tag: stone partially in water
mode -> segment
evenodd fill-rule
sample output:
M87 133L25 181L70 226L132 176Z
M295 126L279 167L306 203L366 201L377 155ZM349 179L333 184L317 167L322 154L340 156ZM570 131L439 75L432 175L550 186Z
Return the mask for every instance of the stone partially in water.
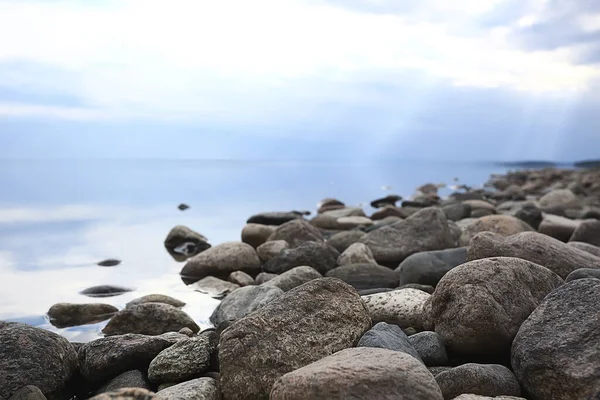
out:
M108 323L102 331L106 335L120 335L129 333L133 333L149 335L158 335L168 332L176 332L184 327L188 327L194 332L198 332L199 328L189 315L177 308L170 305L158 303L145 303L132 306L121 311L114 316Z
M164 242L164 246L172 257L177 261L183 262L188 258L198 254L212 246L207 242L207 238L187 227L182 225L178 225L171 230Z
M169 296L161 294L151 294L133 300L127 303L126 306L127 308L135 305L149 303L161 303L170 305L176 307L182 307L187 304L184 302Z
M118 312L117 308L111 305L98 303L86 304L59 303L52 306L47 313L50 320L51 324L59 328L62 328L87 324L100 322L109 319Z
M110 267L119 265L121 262L120 260L114 259L107 259L97 263L97 265L105 267Z
M208 276L190 285L188 285L198 292L207 294L214 298L220 299L223 298L233 291L239 288L239 285L210 276Z
M80 293L89 297L93 297L97 298L117 296L134 290L132 289L118 286L106 285L100 285L98 286L90 287L80 292Z

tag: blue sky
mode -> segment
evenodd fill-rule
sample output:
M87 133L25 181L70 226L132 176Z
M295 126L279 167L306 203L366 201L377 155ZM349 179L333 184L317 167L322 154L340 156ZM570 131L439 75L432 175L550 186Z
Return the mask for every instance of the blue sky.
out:
M0 0L0 158L73 157L241 158L246 159L393 159L502 160L533 159L568 160L600 158L600 3L583 0L420 0L237 0L208 1L196 0L120 0L71 1Z

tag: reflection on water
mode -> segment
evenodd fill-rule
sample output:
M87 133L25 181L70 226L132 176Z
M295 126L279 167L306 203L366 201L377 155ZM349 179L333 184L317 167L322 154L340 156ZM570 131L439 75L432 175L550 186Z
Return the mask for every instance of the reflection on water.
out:
M415 188L426 182L449 182L458 175L465 184L480 184L493 172L502 173L504 167L456 164L306 165L232 164L197 162L112 161L108 163L75 161L0 161L0 260L0 319L24 322L60 333L72 341L83 342L98 337L106 321L95 324L61 329L52 326L44 315L54 303L108 303L122 310L127 302L144 295L156 293L169 295L188 303L183 309L203 328L209 325L208 319L218 301L185 285L178 274L183 265L174 260L164 248L163 241L173 226L185 225L206 236L212 245L239 239L241 230L248 216L263 211L288 211L296 209L313 209L322 197L333 196L355 205L387 195L382 186L390 186L400 195L409 196ZM99 285L123 286L134 290L114 297L94 298L80 294L84 289ZM111 267L97 265L101 260L119 260L121 264ZM182 212L177 207L184 200L192 207Z

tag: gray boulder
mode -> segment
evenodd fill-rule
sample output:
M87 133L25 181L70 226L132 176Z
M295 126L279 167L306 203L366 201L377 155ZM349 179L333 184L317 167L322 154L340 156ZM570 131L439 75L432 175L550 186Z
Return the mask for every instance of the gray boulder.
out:
M488 215L480 218L471 224L464 228L459 240L459 245L464 246L468 246L471 239L477 234L481 232L493 232L506 237L520 232L533 231L533 228L520 219L507 215Z
M255 281L257 285L260 285L265 283L275 278L280 275L263 272L261 272L261 273L257 275Z
M370 249L366 245L362 243L353 243L339 256L337 260L337 264L341 266L355 264L377 264Z
M362 297L372 319L373 323L384 322L397 325L403 328L413 327L419 329L423 326L423 306L430 295L422 291L414 289L401 289L392 291L368 295Z
M540 303L546 295L563 283L561 278L546 268L528 261L516 258L500 257L472 261L454 268L443 277L431 298L432 307L431 316L437 333L442 337L447 348L457 354L478 356L483 355L500 355L507 352L522 323Z
M321 274L313 268L308 266L299 266L287 271L280 275L275 275L273 278L262 284L262 286L269 287L276 287L285 292L312 280L322 278Z
M9 322L0 322L0 400L6 400L26 385L34 385L45 395L49 397L62 391L77 371L77 355L72 345L63 337L48 331L19 323Z
M241 287L245 286L254 285L255 283L254 279L249 275L242 271L233 271L229 276L228 280L232 283L237 285Z
M238 242L227 242L211 248L189 259L180 273L182 276L192 278L199 280L207 276L212 276L226 279L233 271L243 271L253 276L261 272L261 262L255 250L249 244Z
M222 395L219 382L213 378L207 377L203 377L174 385L162 390L157 393L157 399L164 400L222 400Z
M384 349L362 347L344 350L287 374L278 379L271 392L270 400L319 400L342 399L386 399L439 400L443 399L441 392L432 374L415 358L405 353Z
M523 221L536 230L539 229L540 224L543 220L543 213L535 204L531 203L524 203L515 209L509 214Z
M345 207L340 209L330 210L325 211L321 214L336 218L336 219L348 217L364 217L366 216L362 208L356 207Z
M398 276L394 271L389 268L369 263L364 264L354 264L341 266L333 269L327 272L326 276L340 279L351 285L358 290L381 288L397 288L399 280Z
M274 240L272 241L268 241L261 245L257 249L257 253L262 262L267 262L278 255L281 251L289 248L289 244L284 240Z
M62 328L87 324L94 323L106 320L110 318L118 312L117 308L111 305L98 303L86 304L59 303L52 306L47 313L50 320L51 324L59 328Z
M565 283L575 280L580 279L593 278L600 279L600 269L585 268L581 268L574 271L569 274L565 280Z
M247 221L248 224L258 224L274 226L278 226L290 221L297 219L302 219L302 215L300 213L290 212L264 212L251 216Z
M443 206L442 209L446 215L447 219L453 221L458 221L462 219L470 217L471 213L471 206L460 202L456 203Z
M217 327L224 321L235 321L242 318L251 313L265 306L274 300L283 295L284 292L279 288L274 286L267 286L262 285L258 286L248 286L240 288L234 291L221 301L210 317L210 321Z
M573 209L582 209L582 204L578 197L569 189L556 189L544 195L539 201L539 206L544 212L556 214L564 214L566 210Z
M554 400L579 399L595 399L600 397L600 316L596 305L600 304L600 279L579 279L566 284L549 294L522 325L513 342L511 356L511 364L520 383L533 400L550 399Z
M151 390L151 385L145 373L139 370L131 370L123 373L112 379L96 391L96 394L111 392L126 388L140 388L144 389Z
M357 347L362 347L379 348L402 352L407 354L422 362L423 362L418 352L412 345L407 336L400 327L382 322L380 322L364 334L358 343Z
M131 291L134 289L124 287L109 285L97 285L99 286L94 286L83 290L79 293L86 296L96 298L100 298L117 296Z
M361 238L360 242L366 244L371 250L375 259L379 264L396 266L407 257L418 252L433 250L438 250L455 247L454 239L448 225L446 217L442 210L438 208L425 208L415 213L405 220L400 221L373 231Z
M349 247L354 243L358 242L361 238L365 236L364 232L360 230L352 230L346 231L339 232L333 235L328 239L326 243L335 248L338 252L342 253Z
M275 301L238 321L222 332L219 345L219 357L222 387L225 398L247 399L257 399L268 398L273 383L281 376L343 349L354 346L358 340L371 325L371 319L360 297L352 287L339 280L331 278L321 278L309 282L289 291Z
M600 220L590 219L582 222L575 230L569 240L574 241L588 243L595 246L600 246Z
M106 336L119 335L133 333L148 335L158 335L168 332L176 332L185 327L189 328L194 332L198 332L199 328L189 315L177 308L170 305L159 303L145 303L132 306L121 311L111 318L111 319L102 331Z
M493 257L512 257L521 258L543 266L554 272L564 279L573 271L582 267L591 268L600 268L600 257L596 257L589 253L542 234L533 232L525 232L505 238L496 234L486 232L475 236L470 243L468 251L468 260L472 260Z
M440 335L435 332L429 331L425 331L409 336L408 340L412 346L417 352L427 367L438 366L446 366L450 364L443 340Z
M184 302L169 296L161 294L151 294L133 300L127 303L125 307L130 307L141 304L150 303L161 303L170 305L176 307L182 307L187 304Z
M254 248L258 247L266 242L270 236L275 230L274 226L265 225L253 223L249 223L244 226L241 233L241 242L248 244Z
M290 221L278 227L271 235L268 239L269 241L280 240L284 240L293 248L297 247L306 242L312 241L313 242L323 242L324 240L322 235L318 228L311 225L308 221L301 219Z
M595 246L588 243L581 242L575 241L571 241L567 244L589 253L597 257L600 257L600 248L599 246Z
M434 251L416 253L405 259L396 270L399 277L399 285L404 285L414 283L424 285L436 286L442 277L453 268L466 262L467 258L467 247L460 248Z
M216 350L218 338L216 332L211 330L194 337L183 339L162 351L153 359L148 368L148 377L151 381L156 383L175 382L180 382L200 377L209 369L212 355Z
M211 247L211 245L207 242L207 238L200 234L183 225L178 225L171 230L164 242L164 246L172 257L177 261L183 262L189 258L202 252Z
M207 294L214 298L221 299L228 295L230 293L239 288L239 285L234 283L210 276L208 276L188 286L199 292Z
M47 400L46 396L42 393L40 389L33 385L29 385L20 389L13 394L8 400Z
M320 273L323 274L337 266L337 260L339 253L332 247L324 243L310 242L306 242L295 248L284 250L281 253L263 265L263 270L266 272L280 274L299 266L308 266L312 267Z
M493 364L475 364L471 363L459 366L438 374L435 378L443 394L444 398L448 400L453 399L462 394L473 394L493 397L502 395L517 396L521 396L521 388L514 374L507 368L501 365Z

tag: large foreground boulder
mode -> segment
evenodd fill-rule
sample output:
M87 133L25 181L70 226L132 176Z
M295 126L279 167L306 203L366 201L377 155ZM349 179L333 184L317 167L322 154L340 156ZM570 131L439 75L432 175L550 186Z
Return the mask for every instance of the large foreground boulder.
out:
M176 332L185 327L189 328L194 332L198 332L199 328L189 315L178 308L167 304L157 303L145 303L132 306L125 309L116 314L108 323L102 331L106 335L119 335L129 333L133 333L149 335L157 335L168 332Z
M549 294L522 325L512 345L511 363L517 377L533 400L551 399L556 400L579 399L600 399L600 314L597 307L600 302L600 279L580 279L568 283Z
M63 337L51 332L20 323L6 322L0 322L0 400L6 400L25 385L34 385L48 397L62 391L74 375L77 369L77 355L72 345Z
M219 348L219 358L224 397L239 399L267 399L273 383L281 376L343 349L354 346L363 334L371 325L369 314L360 297L352 287L337 279L331 278L320 278L293 289L261 309L234 323L221 334Z
M270 260L262 267L265 272L280 274L299 266L310 266L322 274L326 273L337 266L337 260L339 253L336 249L324 243L314 242L306 242L294 248L283 250L275 257Z
M500 257L473 261L454 268L443 277L431 298L431 316L437 333L441 335L447 348L459 354L468 355L501 355L507 353L514 338L523 322L539 304L546 295L563 283L561 278L542 266L517 258Z
M242 271L254 276L261 271L261 262L254 248L246 243L238 242L227 242L211 248L189 259L180 273L183 277L193 278L197 280L210 276L227 279L230 274L235 271Z
M521 258L543 266L554 272L564 279L573 271L580 268L600 268L600 258L589 253L542 234L534 232L525 232L504 238L500 235L486 232L477 235L471 240L468 252L468 260L482 259L492 257L512 257Z
M379 264L395 267L407 257L414 253L432 250L438 250L456 247L454 239L448 225L444 212L438 208L426 208L417 212L406 219L373 231L361 238L360 242L365 244L370 248L375 259Z
M413 283L424 285L436 286L440 280L448 271L457 266L466 262L467 256L467 247L460 248L434 251L416 253L405 259L395 271L399 276L399 286Z
M383 399L443 400L441 392L432 374L415 358L401 352L376 348L353 348L344 350L285 375L278 379L273 388L270 399L277 400Z

